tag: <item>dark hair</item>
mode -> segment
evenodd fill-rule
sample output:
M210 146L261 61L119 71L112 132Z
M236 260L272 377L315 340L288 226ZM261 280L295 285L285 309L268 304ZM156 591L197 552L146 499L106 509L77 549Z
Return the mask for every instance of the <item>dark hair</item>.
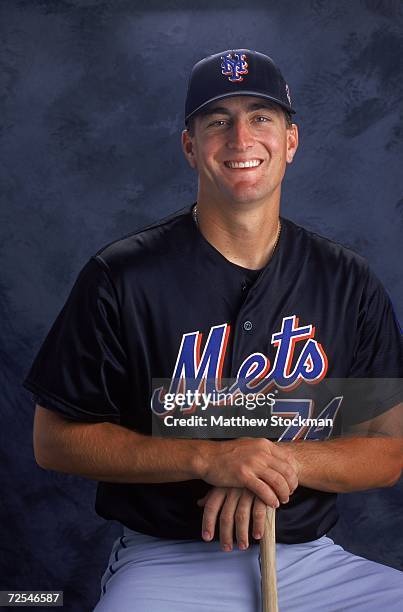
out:
M285 109L282 109L285 117L287 129L291 128L293 123L291 113Z
M194 135L194 132L195 120L197 116L201 116L203 112L199 112L192 116L185 122L185 126L191 137L195 136ZM280 108L284 115L287 129L291 128L293 122L291 113L282 107L280 107ZM280 106L278 105L272 105L278 107Z

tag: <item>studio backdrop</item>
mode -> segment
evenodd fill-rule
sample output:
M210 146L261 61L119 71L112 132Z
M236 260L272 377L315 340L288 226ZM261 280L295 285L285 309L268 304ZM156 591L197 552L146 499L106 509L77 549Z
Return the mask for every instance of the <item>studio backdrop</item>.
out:
M64 590L65 611L90 611L99 597L99 582L119 526L100 519L94 512L96 482L45 470L35 464L32 443L34 404L21 383L39 347L67 297L80 269L100 247L187 205L195 200L196 182L182 155L180 141L187 76L193 63L205 55L231 48L253 48L274 57L289 83L302 143L285 179L282 214L305 227L337 241L366 257L390 295L398 318L403 321L402 235L403 231L402 155L403 45L403 6L398 0L324 1L270 0L239 2L92 0L3 0L0 5L1 279L0 287L1 347L1 500L0 589ZM340 496L340 520L330 535L350 551L403 570L403 490L399 483L392 488Z

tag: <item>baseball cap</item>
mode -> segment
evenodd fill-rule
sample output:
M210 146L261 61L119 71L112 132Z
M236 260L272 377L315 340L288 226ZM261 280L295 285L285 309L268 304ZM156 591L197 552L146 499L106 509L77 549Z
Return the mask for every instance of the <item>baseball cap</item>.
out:
M195 114L211 102L231 96L242 95L256 96L268 99L279 105L290 113L295 113L291 103L289 88L280 71L271 58L256 51L245 49L224 51L207 57L196 63L193 67L189 81L185 106L185 123Z

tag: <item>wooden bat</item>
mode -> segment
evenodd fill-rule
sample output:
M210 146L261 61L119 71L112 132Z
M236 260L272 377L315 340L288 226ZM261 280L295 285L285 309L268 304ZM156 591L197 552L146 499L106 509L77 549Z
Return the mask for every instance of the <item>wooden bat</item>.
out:
M276 577L276 553L275 530L275 509L268 506L266 509L266 514L264 535L260 542L260 562L263 612L278 612L277 582Z

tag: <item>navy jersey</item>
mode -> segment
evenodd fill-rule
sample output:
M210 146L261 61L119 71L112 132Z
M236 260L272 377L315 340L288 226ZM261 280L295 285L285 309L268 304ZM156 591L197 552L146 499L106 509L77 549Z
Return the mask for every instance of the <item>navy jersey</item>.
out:
M198 377L202 367L213 377L234 379L256 359L255 368L285 395L300 384L300 406L311 404L303 397L321 381L334 378L396 378L402 376L402 340L387 294L362 257L334 242L306 230L283 217L280 238L273 257L261 271L249 271L230 262L204 238L193 221L190 206L159 222L109 245L92 257L82 270L65 305L44 342L24 383L39 404L77 422L113 422L145 434L151 434L153 379L172 379L180 362L183 376ZM200 539L202 512L195 502L211 487L201 480L153 484L98 483L95 511L104 518L117 520L133 530L159 537ZM337 520L336 495L299 486L288 503L279 508L277 516L277 541L287 543L309 541L324 535ZM368 419L402 401L395 388L369 407L355 411L351 405L347 422L354 424ZM288 438L324 439L343 430L337 419L335 427L313 432L306 428ZM339 403L330 399L325 408L337 417Z

